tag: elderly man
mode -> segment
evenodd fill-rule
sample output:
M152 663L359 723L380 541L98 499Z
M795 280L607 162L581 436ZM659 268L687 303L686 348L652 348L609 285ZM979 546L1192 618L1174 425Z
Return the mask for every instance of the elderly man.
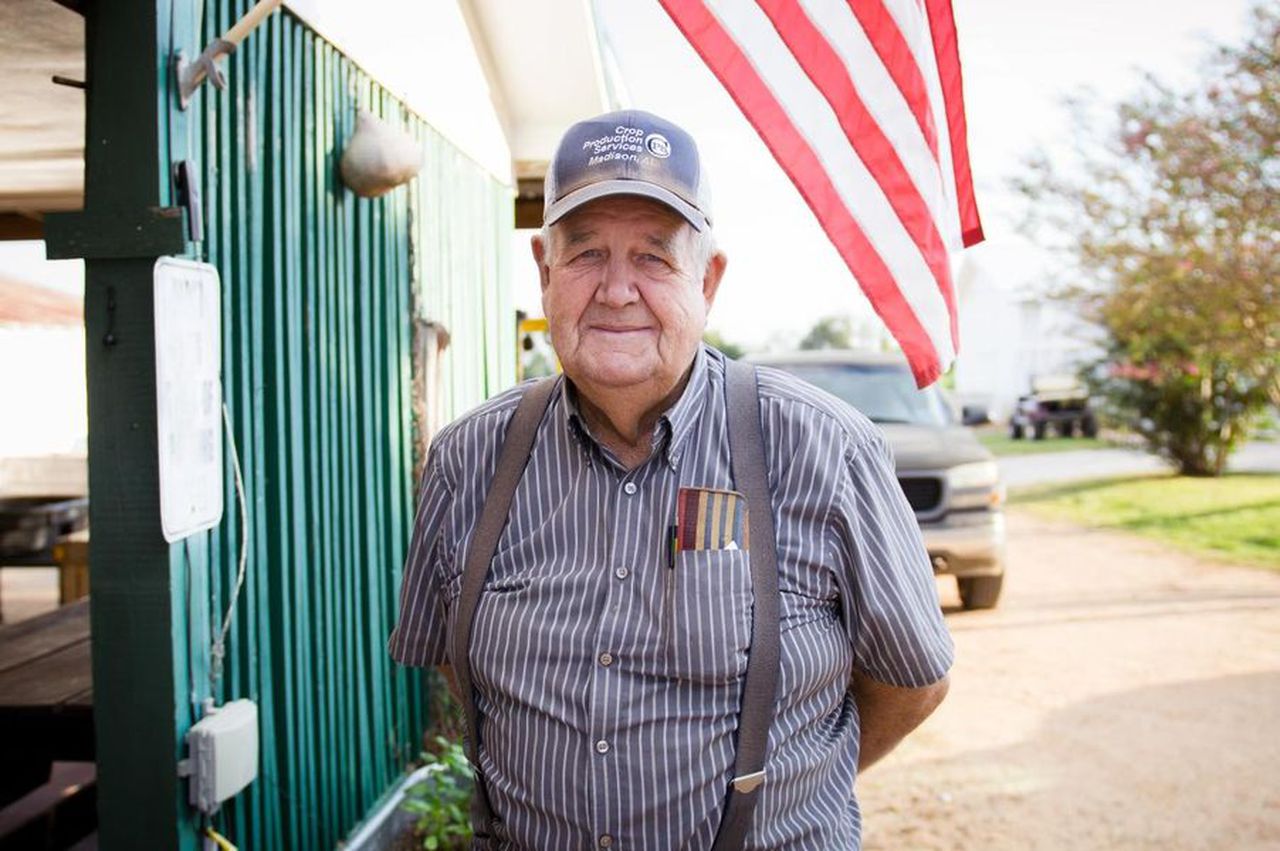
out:
M700 342L727 262L712 240L708 188L693 139L676 126L645 112L625 111L581 122L567 130L546 177L545 228L532 240L551 336L565 375L504 392L438 434L427 465L390 653L404 665L453 667L471 730L470 745L478 776L476 826L479 847L531 849L851 849L860 846L860 814L852 792L856 774L886 753L933 710L945 694L952 651L915 518L899 488L885 438L864 416L813 387L763 367L754 373ZM758 282L786 299L786 282Z

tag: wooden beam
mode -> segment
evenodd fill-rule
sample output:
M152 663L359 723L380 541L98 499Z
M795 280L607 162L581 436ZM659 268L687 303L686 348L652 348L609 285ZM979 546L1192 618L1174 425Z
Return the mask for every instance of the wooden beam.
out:
M21 213L0 213L0 241L17 240L39 240L44 238L44 227L43 222L39 217L31 216Z
M544 202L543 187L543 177L520 177L517 181L517 194L515 200L515 228L540 228L542 224Z

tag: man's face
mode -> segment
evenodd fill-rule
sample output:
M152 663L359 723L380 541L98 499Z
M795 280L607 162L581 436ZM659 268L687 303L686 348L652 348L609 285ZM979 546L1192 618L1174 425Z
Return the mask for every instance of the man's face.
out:
M718 254L707 265L700 264L696 256L696 232L683 218L660 203L641 198L613 197L594 202L572 212L550 229L551 246L543 245L540 237L534 237L533 250L540 269L543 305L554 346L566 373L575 383L599 391L651 390L660 396L676 385L693 359L725 265L724 255Z

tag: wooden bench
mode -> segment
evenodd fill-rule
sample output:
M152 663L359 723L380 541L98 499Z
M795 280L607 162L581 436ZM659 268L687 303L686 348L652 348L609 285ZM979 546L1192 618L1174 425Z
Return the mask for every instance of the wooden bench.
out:
M0 772L0 807L14 800L47 781L52 761L94 761L95 745L92 710L93 696L88 598L46 614L12 624L0 625L0 754L4 754L5 769Z

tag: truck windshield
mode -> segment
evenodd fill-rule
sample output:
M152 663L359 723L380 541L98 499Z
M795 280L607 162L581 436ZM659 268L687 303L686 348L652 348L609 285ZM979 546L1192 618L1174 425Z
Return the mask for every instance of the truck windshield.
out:
M891 364L862 364L780 363L773 365L789 372L847 402L873 421L879 423L904 423L940 427L949 426L952 421L951 412L935 385L919 391L908 367Z

